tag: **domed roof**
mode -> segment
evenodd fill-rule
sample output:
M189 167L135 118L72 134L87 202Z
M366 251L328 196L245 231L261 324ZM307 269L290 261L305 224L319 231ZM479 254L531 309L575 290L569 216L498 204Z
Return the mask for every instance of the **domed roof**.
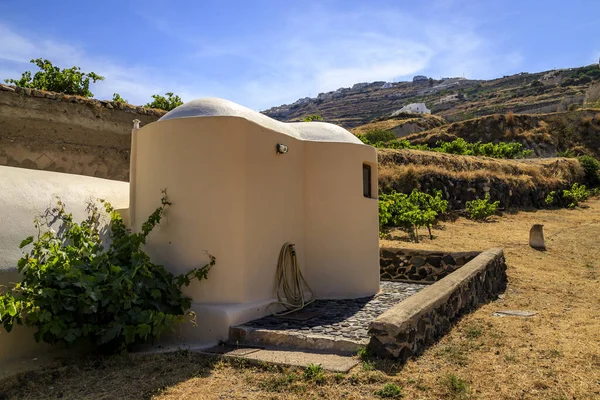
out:
M181 118L226 116L243 118L271 130L277 131L300 140L326 142L343 142L359 144L363 144L357 137L343 128L333 124L321 122L306 122L286 123L278 121L260 113L230 101L218 98L200 98L186 103L172 110L158 120L162 121Z

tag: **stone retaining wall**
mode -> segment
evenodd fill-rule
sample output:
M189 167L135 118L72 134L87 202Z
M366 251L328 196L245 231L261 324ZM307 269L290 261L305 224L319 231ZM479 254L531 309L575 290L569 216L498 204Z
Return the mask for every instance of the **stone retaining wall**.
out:
M402 363L414 355L420 355L427 346L435 342L450 329L451 325L462 315L495 298L506 289L507 281L505 260L502 249L491 249L482 253L456 271L393 307L369 324L370 339L369 348L379 356L398 358Z
M434 282L439 280L461 267L475 258L481 252L446 252L390 248L380 248L380 275L382 280L417 281Z

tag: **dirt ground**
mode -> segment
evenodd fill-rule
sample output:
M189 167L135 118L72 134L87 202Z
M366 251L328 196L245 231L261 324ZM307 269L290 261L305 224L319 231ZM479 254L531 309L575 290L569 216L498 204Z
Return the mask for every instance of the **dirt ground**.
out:
M434 230L435 240L424 239L418 244L408 242L404 232L392 232L393 240L381 240L383 246L454 250L481 250L493 247L504 247L508 267L509 287L501 299L486 305L460 320L450 333L421 356L401 366L388 361L365 358L364 362L346 375L323 373L317 370L312 373L264 365L251 366L241 362L222 362L185 352L143 357L120 357L71 361L0 381L0 399L127 399L149 398L157 399L343 399L396 398L393 390L375 393L390 383L396 384L407 399L600 399L600 200L595 199L588 202L588 208L572 210L551 210L506 214L489 223L478 223L463 219L442 223L441 229ZM527 245L529 228L536 223L543 223L548 251L542 252L532 249ZM493 316L494 310L529 310L538 314L530 318Z

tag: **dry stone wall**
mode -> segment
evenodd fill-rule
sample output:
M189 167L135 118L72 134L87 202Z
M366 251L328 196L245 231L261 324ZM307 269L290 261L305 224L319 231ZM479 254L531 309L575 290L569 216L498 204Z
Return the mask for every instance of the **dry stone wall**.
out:
M125 181L129 180L130 135L134 119L139 119L142 125L153 122L164 115L165 111L136 107L131 105L23 88L0 85L0 165L71 173Z
M382 280L401 281L415 281L434 282L443 278L472 260L480 253L478 252L453 252L455 253L444 252L391 248L380 248L380 275Z
M502 249L491 249L482 253L456 271L393 307L377 318L369 326L369 349L380 356L396 358L403 362L415 355L421 354L426 347L434 343L443 335L448 332L453 323L464 314L493 299L506 289L507 281L505 258Z

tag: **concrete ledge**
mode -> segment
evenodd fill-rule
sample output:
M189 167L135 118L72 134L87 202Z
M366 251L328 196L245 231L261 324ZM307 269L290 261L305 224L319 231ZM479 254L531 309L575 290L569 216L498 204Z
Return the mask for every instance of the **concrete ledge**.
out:
M326 351L332 352L338 354L356 354L359 348L367 345L367 341L356 340L356 341L339 337L334 337L329 335L301 334L296 332L278 331L240 326L236 326L230 328L230 337L229 342L233 345L244 345L251 344L257 346L261 346L278 348Z
M412 356L421 354L426 347L433 343L449 330L451 326L460 316L493 299L506 289L507 280L505 259L502 249L497 248L485 251L457 270L393 307L369 324L370 343L369 348L380 356L398 358L403 362Z

